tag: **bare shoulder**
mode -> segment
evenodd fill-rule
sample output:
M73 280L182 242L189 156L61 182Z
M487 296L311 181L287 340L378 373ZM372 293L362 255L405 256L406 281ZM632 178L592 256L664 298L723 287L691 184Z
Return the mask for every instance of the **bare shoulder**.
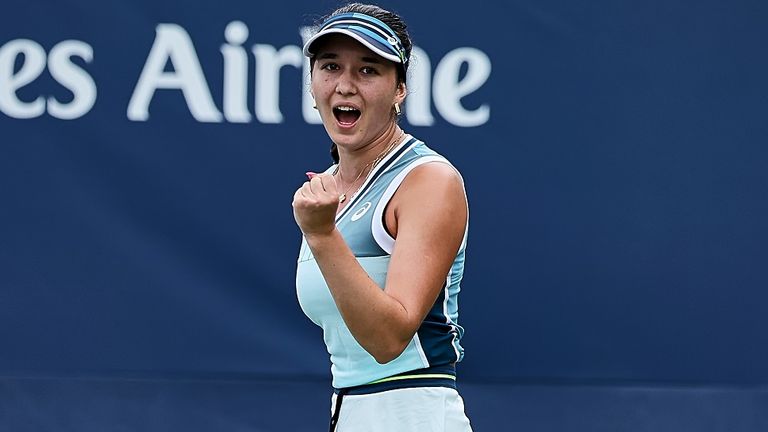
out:
M464 189L464 182L459 173L453 166L446 162L438 161L431 161L418 166L411 171L403 180L403 184L409 189L413 187L424 187L445 188L452 189L457 187L462 190Z
M422 164L411 171L405 178L390 202L385 213L385 223L389 232L396 238L405 223L412 222L424 229L426 225L434 229L445 229L449 225L455 225L455 230L462 232L467 213L467 202L462 178L454 167L444 162L436 161Z
M451 195L455 195L457 199L465 201L464 187L462 178L456 169L451 165L445 162L437 161L433 161L418 166L411 171L405 178L398 192L403 197L411 197L419 200L446 199L445 194Z

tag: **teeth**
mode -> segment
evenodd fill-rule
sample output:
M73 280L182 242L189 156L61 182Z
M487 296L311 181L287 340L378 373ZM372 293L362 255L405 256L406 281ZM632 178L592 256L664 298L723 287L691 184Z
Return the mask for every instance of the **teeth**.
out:
M340 106L335 108L341 111L357 111L357 109L351 107L345 106Z

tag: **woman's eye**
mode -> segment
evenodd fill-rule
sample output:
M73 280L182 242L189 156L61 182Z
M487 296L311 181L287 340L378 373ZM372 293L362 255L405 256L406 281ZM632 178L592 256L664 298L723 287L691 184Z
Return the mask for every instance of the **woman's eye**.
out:
M321 69L330 70L336 70L338 69L338 65L334 63L329 63L322 65Z
M371 67L363 67L361 70L362 73L367 74L373 74L377 73L377 70L375 68Z

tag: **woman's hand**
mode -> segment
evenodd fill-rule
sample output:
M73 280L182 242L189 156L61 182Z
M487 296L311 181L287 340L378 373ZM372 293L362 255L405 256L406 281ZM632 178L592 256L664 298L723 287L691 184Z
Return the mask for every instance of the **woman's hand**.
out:
M335 219L339 203L339 194L335 180L332 175L307 172L309 179L295 192L292 204L296 223L306 237L327 234L335 230Z

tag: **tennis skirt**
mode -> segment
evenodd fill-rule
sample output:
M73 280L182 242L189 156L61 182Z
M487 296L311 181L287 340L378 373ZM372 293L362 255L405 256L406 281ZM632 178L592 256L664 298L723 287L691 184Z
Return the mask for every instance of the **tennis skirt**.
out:
M331 399L332 431L341 432L472 432L470 422L465 414L463 400L455 388L439 387L416 387L412 388L401 388L366 394L344 394L339 402L339 395L335 392Z

